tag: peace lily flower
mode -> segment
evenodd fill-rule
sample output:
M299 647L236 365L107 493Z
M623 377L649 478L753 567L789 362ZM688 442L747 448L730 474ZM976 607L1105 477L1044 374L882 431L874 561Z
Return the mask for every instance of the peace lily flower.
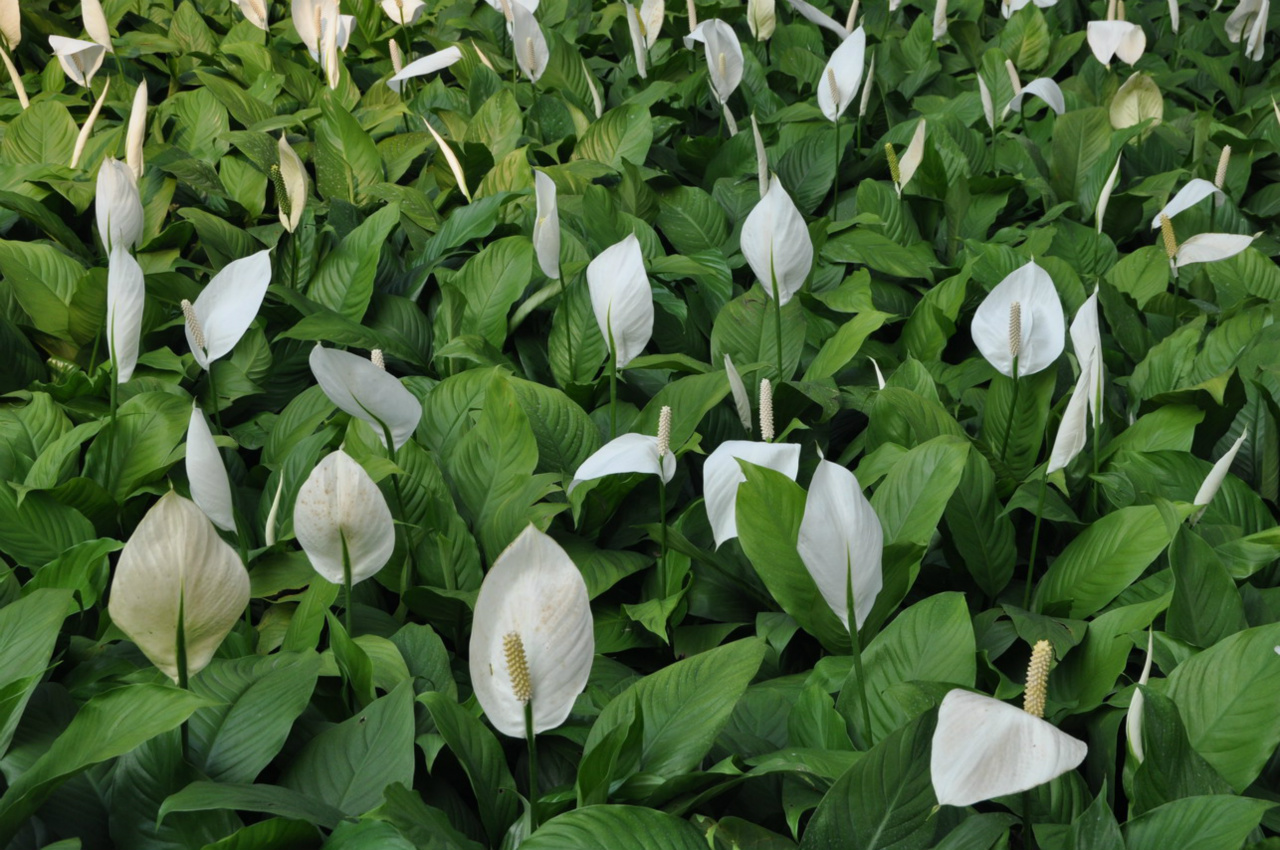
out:
M859 118L865 117L873 89L874 76L876 65L876 56L873 51L871 58L862 88L862 94L859 107Z
M1012 110L1020 109L1025 98L1032 95L1038 97L1059 115L1065 113L1065 101L1060 87L1051 78L1043 77L1035 79L1018 89L1013 97L1006 106L1005 114Z
M1245 56L1254 61L1261 61L1264 53L1264 41L1270 10L1270 0L1242 0L1225 23L1226 34L1232 43L1239 43L1244 39L1246 47Z
M802 16L812 22L837 34L842 40L851 35L849 29L804 0L788 0L792 7ZM890 11L895 11L891 6Z
M922 118L918 123L906 150L901 160L897 157L896 152L890 143L885 143L885 152L890 171L890 175L895 187L898 197L901 198L903 188L909 183L923 160L924 144L926 136L926 121Z
M469 654L471 681L478 702L495 728L506 736L521 737L556 728L564 722L588 680L594 654L593 621L585 581L572 560L552 538L530 525L502 552L485 577L476 600ZM532 721L526 728L526 708Z
M391 22L406 26L416 23L427 6L422 0L382 0L380 6Z
M203 411L193 402L186 442L185 467L190 486L192 500L217 527L227 532L235 532L236 528L229 478Z
M724 106L742 80L744 65L743 55L740 43L731 26L718 18L701 22L684 40L686 47L691 49L694 42L703 42L713 91L719 103Z
M553 280L560 279L560 259L561 237L555 182L544 172L534 169L536 208L532 239L540 268L547 277Z
M1145 696L1140 688L1135 688L1129 708L1126 714L1126 733L1130 748L1139 763L1143 762L1145 758L1144 745L1142 740L1143 720L1143 713L1145 702ZM1152 664L1153 646L1153 632L1149 629L1147 650L1143 669L1137 684L1147 685Z
M285 230L291 233L295 232L300 223L307 201L308 186L305 168L300 158L288 142L283 130L278 143L279 164L273 168L273 177L278 178L276 184L276 195L279 208L279 219Z
M145 296L144 276L141 267L123 244L110 251L107 284L107 341L116 382L122 384L131 379L138 357Z
M112 158L107 158L102 162L97 176L95 198L95 211L99 234L108 253L118 246L133 249L141 239L143 227L143 211L140 197L132 170L124 163Z
M985 695L954 689L945 696L939 709L937 724L932 741L931 764L932 785L939 804L960 807L1025 791L1043 784L1077 767L1087 755L1087 745L1031 713Z
M22 38L20 8L19 0L0 0L0 40L8 51L14 50L20 43Z
M991 365L1004 375L1011 377L1026 376L1037 373L1054 363L1065 347L1065 315L1055 287L1048 273L1033 262L1029 262L1009 275L991 291L977 309L971 327L974 342Z
M1190 208L1204 199L1211 196L1223 197L1222 189L1209 181L1199 178L1194 178L1187 183L1154 217L1151 224L1151 229L1161 228L1161 218L1165 217L1170 219L1174 218L1177 214Z
M135 91L126 133L126 163L133 172L136 180L141 179L144 172L144 158L143 151L146 129L146 117L148 102L148 87L144 77Z
M1194 263L1212 262L1228 258L1245 250L1259 234L1249 235L1218 233L1203 233L1195 235L1180 244L1177 241L1172 223L1167 216L1162 215L1159 220L1162 231L1162 240L1174 274L1183 266Z
M158 668L181 686L206 666L251 599L249 577L236 552L221 539L204 513L193 503L170 490L145 514L121 553L112 582L108 610L112 620Z
M750 400L748 396L743 380L732 362L730 357L726 352L724 359L726 374L737 413L746 433L750 434L753 430Z
M803 217L775 174L763 197L748 215L742 227L740 244L742 252L765 291L780 306L786 304L804 284L813 264L813 246Z
M984 117L991 129L995 130L995 121L993 99L989 89L980 72L976 75L983 112Z
M1116 162L1100 193L1095 211L1096 228L1098 233L1102 233L1104 219L1109 200L1117 183L1119 175L1122 155L1118 155Z
M754 114L752 113L751 120L754 144L757 162L757 173L760 195L762 199L767 193L769 184L769 172L767 155L762 137L759 130L759 126Z
M2 61L13 85L21 107L25 110L29 107L29 100L20 75L6 51L0 47L0 61ZM0 0L0 6L3 6L3 0Z
M747 23L752 36L758 41L766 41L770 39L776 30L776 0L747 0Z
M623 368L644 350L651 338L654 320L653 296L645 271L639 242L634 233L604 251L588 265L586 274L593 309L598 325L618 369Z
M84 41L51 34L49 38L50 46L56 56L67 77L86 88L90 86L92 78L102 64L106 51L102 45L92 41Z
M99 0L81 0L81 12L85 30L91 40L100 45L109 53L113 52L109 28L103 9Z
M1223 483L1237 454L1248 437L1247 427L1228 450L1212 467L1194 498L1193 503L1201 508L1189 518L1192 525L1196 524L1202 516Z
M252 25L264 31L269 31L268 12L263 0L236 0L238 6L245 17Z
M853 473L839 465L823 459L814 474L807 497L797 543L798 552L824 599L848 630L855 631L862 627L882 586L883 531L879 519ZM855 609L851 611L849 605L851 599Z
M1232 145L1224 145L1220 153L1219 160L1215 173L1213 185L1221 194L1215 196L1215 207L1220 207L1223 203L1225 199L1225 193L1221 193L1223 189L1228 171L1232 152Z
M1007 19L1014 13L1029 5L1033 2L1039 8L1048 8L1056 5L1057 0L1005 0L1000 4L1002 16Z
M661 28L665 15L665 0L642 0L638 15L647 48L652 50L661 32Z
M935 0L935 9L932 24L932 39L936 42L943 38L947 32L947 0Z
M450 169L460 190L469 203L473 199L466 182L465 175L460 162L454 152L424 116L424 123L436 142Z
M545 36L532 12L520 3L514 3L511 8L512 18L512 36L517 62L521 70L533 83L537 83L546 69L549 61L549 50Z
M851 103L861 84L864 69L866 38L864 28L858 27L833 53L825 68L818 86L817 98L819 107L828 120L837 121Z
M231 352L256 317L271 278L270 251L264 250L247 257L231 262L209 282L193 304L185 299L182 303L187 339L196 362L207 370L211 363Z
M1101 343L1097 310L1097 289L1079 309L1070 327L1072 342L1080 367L1080 374L1066 409L1053 446L1046 473L1050 474L1065 467L1082 451L1087 439L1090 409L1095 426L1100 422L1100 403L1103 376L1102 371Z
M604 445L579 466L568 488L570 493L581 483L614 474L641 473L658 475L664 484L670 483L676 468L676 459L669 449L670 436L670 408L664 406L658 436L633 433L624 434Z
M771 383L764 379L760 391L760 428L763 441L733 440L721 443L706 460L703 470L704 502L717 548L727 540L737 537L736 514L736 498L739 486L746 480L738 459L775 470L794 480L798 472L800 445L774 442Z
M1113 20L1111 21L1090 21L1087 25L1087 39L1091 50L1099 62L1109 68L1113 56L1118 57L1127 64L1134 65L1145 51L1146 39L1144 30L1138 25L1124 21Z
M647 45L642 31L643 27L638 10L627 0L623 0L624 13L627 21L629 34L632 44L634 58L639 76L643 79L647 78Z
M357 355L317 344L311 351L309 361L314 376L329 400L346 413L369 423L384 444L389 430L393 449L398 450L412 436L422 415L422 404L395 377L371 361Z
M104 103L110 87L110 79L108 79L78 134L70 162L70 168L76 168L82 155L95 123Z
M383 568L393 553L395 542L395 530L390 510L381 492L363 467L340 448L326 456L313 470L299 490L293 514L294 533L316 572L330 583L342 585L347 592L347 622L350 631L350 594L352 586L374 575Z

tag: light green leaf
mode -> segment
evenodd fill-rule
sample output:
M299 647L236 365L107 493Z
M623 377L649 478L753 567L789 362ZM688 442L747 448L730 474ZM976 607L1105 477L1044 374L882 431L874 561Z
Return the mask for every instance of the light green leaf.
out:
M311 282L308 295L318 302L355 321L362 319L372 298L374 282L382 249L389 235L399 222L399 207L395 203L386 205L368 218L346 236L338 247L324 258Z

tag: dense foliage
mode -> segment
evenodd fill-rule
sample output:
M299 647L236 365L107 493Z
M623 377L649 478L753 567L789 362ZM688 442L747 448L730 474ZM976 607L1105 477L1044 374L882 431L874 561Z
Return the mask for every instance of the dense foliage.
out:
M736 3L346 1L0 0L0 480L0 848L615 848L629 850L884 848L1138 850L1280 847L1280 324L1279 40L1269 1L980 3L975 0Z

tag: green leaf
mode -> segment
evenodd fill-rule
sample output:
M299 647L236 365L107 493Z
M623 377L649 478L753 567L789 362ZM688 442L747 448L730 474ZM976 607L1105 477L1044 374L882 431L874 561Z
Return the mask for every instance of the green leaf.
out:
M128 752L147 740L177 727L206 702L203 698L184 690L162 685L139 684L120 687L102 693L87 702L48 749L32 766L13 781L0 799L0 843L8 844L23 824L62 783L89 767Z
M803 381L818 381L835 376L848 365L858 353L866 339L873 333L881 328L888 319L892 318L891 314L874 311L861 313L842 325L832 336L828 338L805 372Z
M729 236L729 227L723 208L708 194L700 189L690 186L678 186L659 195L659 211L656 223L679 253L688 254L706 250L719 249Z
M969 446L968 440L959 437L943 435L930 440L912 449L898 461L877 489L871 500L884 530L886 546L895 543L913 543L924 547L929 543L947 504L960 481L965 467Z
M336 95L326 90L320 100L322 116L315 130L316 143L314 152L318 192L327 199L341 199L353 204L365 203L371 188L384 179L382 162L375 144L370 136L341 104Z
M937 713L929 712L885 738L841 776L825 795L805 830L799 850L824 850L849 847L871 850L930 846L936 824L928 817L937 804L930 777L929 756Z
M901 278L933 280L933 270L938 261L928 243L917 242L907 246L900 245L880 233L865 227L857 226L830 238L820 252L823 259L841 263L860 263L877 272Z
M79 261L49 245L5 240L0 239L0 270L9 290L37 329L52 336L70 341L71 303L84 270Z
M736 500L737 524L741 546L772 597L800 626L820 640L830 651L842 653L850 651L849 633L822 596L797 550L798 536L806 501L805 493L795 482L778 472L744 462L743 468L746 479L739 487Z
M163 820L169 813L195 811L213 811L226 809L262 812L307 821L327 829L335 828L344 816L342 812L322 801L288 788L265 784L239 784L196 781L165 799L159 810L158 819Z
M1090 621L1083 641L1062 660L1050 678L1049 698L1054 702L1073 706L1073 713L1084 713L1097 708L1114 689L1117 680L1125 669L1134 647L1132 633L1149 626L1168 606L1169 595L1165 594L1151 600L1112 609Z
M1280 691L1280 667L1273 647L1280 644L1280 622L1235 633L1179 665L1169 677L1166 693L1177 705L1183 717L1191 745L1238 791L1244 791L1258 775L1280 742L1280 714L1275 711L1275 694Z
M486 100L468 124L464 141L481 143L489 149L496 163L516 148L522 131L523 118L519 104L509 89L503 89Z
M1067 850L1125 850L1124 842L1115 816L1107 803L1105 791L1098 795L1088 809L1076 818L1068 831L1064 845Z
M583 132L573 153L572 160L584 159L593 160L621 169L624 160L640 165L644 163L653 140L653 121L646 107L634 103L624 105L608 111Z
M1144 687L1145 700L1143 707L1142 733L1145 759L1134 772L1131 801L1131 815L1135 816L1162 804L1186 797L1233 793L1230 785L1192 748L1176 705L1168 697Z
M1084 109L1070 111L1058 117L1054 125L1050 154L1051 170L1051 183L1060 201L1076 201L1082 209L1093 211L1085 191L1086 176L1110 149L1112 130L1108 109L1102 107L1091 107Z
M520 845L527 850L598 850L604 846L614 850L705 850L707 844L701 833L686 821L656 809L617 805L595 805L569 811L550 820Z
M777 163L777 176L792 198L798 209L805 213L812 213L818 205L830 192L832 183L836 175L836 148L835 127L828 128L827 123L815 126L788 148Z
M34 591L22 599L0 608L0 696L0 756L7 750L29 699L48 666L61 624L71 608L71 593L63 590L46 589Z
M758 639L744 639L708 651L672 664L634 683L605 707L587 737L584 760L606 735L638 715L643 721L643 741L638 771L668 779L677 777L695 768L708 752L763 660L766 644Z
M383 790L393 782L412 784L414 769L414 726L412 689L406 682L353 717L320 733L307 744L286 770L281 780L284 786L333 807L346 814L360 814L379 804L383 798Z
M728 354L736 365L759 363L770 364L775 369L778 361L776 331L775 302L760 286L753 286L746 293L728 302L716 315L711 335L712 363L722 364L724 355ZM795 374L804 345L806 321L805 312L798 299L793 299L782 307L782 364L784 380Z
M141 485L156 480L168 470L173 451L184 439L190 416L190 402L186 397L162 391L138 393L119 406L115 423L107 425L95 439L86 453L85 474L103 485L117 501L122 503ZM107 449L111 439L114 430L114 447L109 461Z
M1086 618L1104 607L1140 576L1171 541L1175 529L1169 528L1157 507L1148 505L1124 508L1103 517L1088 527L1068 545L1050 567L1036 589L1036 609L1041 610L1054 602L1070 602L1070 617Z
M519 806L515 783L506 765L502 747L493 733L480 720L468 713L449 696L438 692L426 692L418 698L429 710L439 732L467 774L478 803L480 819L492 842L496 843L518 816Z
M267 657L249 657L230 660L217 659L192 679L192 691L219 703L195 712L189 724L191 746L187 757L211 779L223 783L251 783L282 749L295 721L307 707L319 673L319 657L312 652L275 654Z
M218 841L204 846L201 850L294 850L298 848L312 846L318 835L317 827L309 822L276 817L249 825Z
M533 277L534 253L532 243L525 236L513 236L491 242L467 261L458 274L451 277L445 287L446 297L457 297L464 305L462 323L457 330L461 334L479 334L496 348L501 349L507 337L508 317L512 307L521 297Z
M1186 798L1165 804L1125 824L1125 845L1128 850L1163 850L1175 846L1183 850L1217 850L1240 847L1261 821L1263 814L1276 804L1270 801L1230 796L1204 796Z
M511 378L510 384L531 425L538 449L538 472L556 472L565 483L571 480L574 472L601 444L599 431L583 409L560 390L530 381Z
M983 440L990 448L997 470L1004 466L1008 475L1018 480L1024 480L1035 466L1044 440L1056 377L1056 369L1047 369L1034 375L1018 378L1015 404L1014 380L1004 375L995 376L986 397L981 434Z
M12 164L69 166L78 133L77 124L65 105L60 101L47 99L32 103L29 108L19 111L7 127L0 145L0 160Z
M57 558L70 548L96 536L92 524L78 511L61 503L45 492L29 492L19 505L14 489L0 485L0 550L22 566L39 567Z
M1008 515L1000 511L1000 503L995 494L995 478L987 459L980 452L970 451L959 483L948 504L944 515L951 543L955 545L971 575L985 593L994 598L1006 586L1012 577L1016 562L1016 552L1013 523Z
M1209 647L1247 627L1244 606L1234 581L1213 548L1198 534L1187 527L1182 527L1170 545L1169 560L1175 579L1175 588L1166 619L1166 629L1171 636L1198 647Z
M369 217L344 238L338 248L324 257L311 282L308 295L316 301L355 321L362 320L372 298L374 282L383 246L399 220L399 206L393 203L385 206Z

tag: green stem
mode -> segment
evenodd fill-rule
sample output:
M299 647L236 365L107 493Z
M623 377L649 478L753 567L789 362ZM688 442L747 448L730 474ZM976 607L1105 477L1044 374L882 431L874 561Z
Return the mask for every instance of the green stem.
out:
M859 698L863 722L864 733L866 737L865 744L868 750L872 743L872 728L860 640L858 632L854 589L853 584L851 558L847 549L846 597L848 625L854 667L859 684Z
M1010 408L1002 439L999 457L1001 461L1005 461L1008 443L1010 437L1013 420L1016 414L1019 391L1018 368L1018 357L1013 357L1012 371L1013 389Z
M115 433L117 429L118 397L118 380L117 369L113 360L110 375L109 404L109 419L107 441L106 469L107 473L106 489L110 492L114 485L114 451Z
M176 659L178 671L178 686L184 690L189 690L189 682L185 630L185 597L180 593L176 640ZM185 720L180 727L182 757L186 760L189 750L189 733L188 724Z
M97 358L101 340L102 338L102 330L101 327L95 335L93 347L92 348L87 371L91 374Z
M412 541L406 532L405 542L408 559L401 573L401 595L402 603L410 585L410 573L416 573L416 558ZM403 495L398 474L391 475L393 489L396 499L400 519L404 522L408 521ZM386 445L387 457L392 463L396 463L396 452L389 427L379 420L383 432Z
M1022 791L1023 845L1026 850L1035 850L1036 846L1032 825L1030 810L1030 791Z
M247 570L249 565L249 551L245 529L246 525L241 511L237 508L234 513L238 551L242 562ZM246 625L252 628L253 624L251 608L251 603L245 606L244 618Z
M663 599L668 595L668 577L666 573L666 562L668 549L666 515L666 504L665 483L662 479L662 474L658 474L659 502L660 546L660 556L658 564L658 573L660 594ZM659 462L661 468L661 458Z
M352 625L352 573L349 552L344 532L339 531L342 547L343 577L345 596L344 627L349 637L353 636Z
M206 371L209 387L214 418L219 433L226 434L221 421L220 414L219 396L217 391L216 380L214 373L214 363L210 362Z
M778 381L786 380L783 368L783 339L781 310L782 310L776 273L771 264L771 282L773 299L775 306L775 332L778 375Z
M536 738L534 730L532 700L525 702L524 711L526 736L529 758L529 795L530 817L530 834L539 828L538 811L538 801L539 797L538 784L538 768Z
M569 296L568 289L568 281L564 279L562 270L558 269L558 272L561 276L561 287L560 306L565 324L565 329L568 351L569 373L571 377L575 375L574 362L573 330L569 327L569 318L570 306L568 300Z
M1047 492L1047 473L1041 477L1041 486L1035 518L1030 552L1027 569L1026 585L1024 591L1024 609L1031 610L1032 591L1035 561L1037 553L1042 518Z
M832 195L832 206L831 217L833 222L837 220L838 214L839 163L840 159L840 151L838 125L838 115L837 120L833 122L834 134L834 159L835 165L833 178Z
M617 356L611 322L608 325L608 334L610 365L610 440L616 438L617 434L616 409L617 403Z

